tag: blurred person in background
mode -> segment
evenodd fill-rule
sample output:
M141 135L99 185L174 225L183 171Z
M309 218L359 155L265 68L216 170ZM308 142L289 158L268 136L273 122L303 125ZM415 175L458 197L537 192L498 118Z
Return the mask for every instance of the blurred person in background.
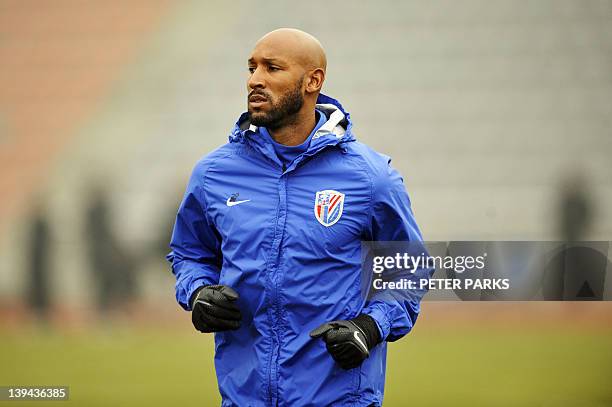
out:
M603 300L605 277L609 259L603 254L608 252L608 242L592 242L584 241L591 232L594 215L593 199L588 180L580 170L566 174L561 183L557 205L557 223L561 240L563 244L558 252L551 259L546 266L543 290L544 297L548 300L583 301Z
M30 307L41 323L47 320L49 311L51 298L50 288L52 243L51 230L44 203L39 198L36 202L31 213L27 248L27 260L29 272L29 276L28 289L26 295L26 302Z
M318 40L296 29L278 29L259 39L248 61L248 112L241 115L230 135L230 142L204 157L196 164L178 211L168 255L176 280L176 297L180 305L191 313L193 325L201 332L215 332L215 366L223 406L293 406L298 405L381 406L385 379L387 342L398 340L412 329L420 310L421 292L380 293L366 300L360 289L362 240L422 241L401 176L390 165L390 159L354 139L350 117L338 101L320 93L326 73L326 56Z
M109 205L107 193L101 185L95 185L90 193L89 204L85 214L85 234L89 261L97 295L97 308L103 314L113 310L120 310L133 299L137 291L135 273L135 266L132 254L125 248L116 235L112 226L112 212Z
M593 207L591 195L589 188L588 181L579 171L571 174L565 178L561 186L559 197L558 220L562 241L578 241L582 240L589 235L593 217Z

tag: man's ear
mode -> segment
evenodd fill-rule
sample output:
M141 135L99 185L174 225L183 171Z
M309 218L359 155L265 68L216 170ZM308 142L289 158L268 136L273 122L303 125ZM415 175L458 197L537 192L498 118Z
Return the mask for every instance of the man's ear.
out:
M322 69L318 68L307 74L306 89L306 93L313 93L318 92L321 90L325 77L325 73Z

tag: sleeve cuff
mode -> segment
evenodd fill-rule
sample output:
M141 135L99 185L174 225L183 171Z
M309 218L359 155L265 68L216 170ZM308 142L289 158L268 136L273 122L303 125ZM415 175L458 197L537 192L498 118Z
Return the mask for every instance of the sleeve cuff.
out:
M204 286L210 285L206 279L202 278L198 279L192 281L185 293L186 294L184 297L177 292L177 298L178 302L183 309L187 311L192 311L192 298L197 291Z
M362 311L362 313L368 315L375 321L377 326L379 330L381 341L385 341L388 336L390 332L390 323L385 313L377 307L373 307L371 308L367 308Z

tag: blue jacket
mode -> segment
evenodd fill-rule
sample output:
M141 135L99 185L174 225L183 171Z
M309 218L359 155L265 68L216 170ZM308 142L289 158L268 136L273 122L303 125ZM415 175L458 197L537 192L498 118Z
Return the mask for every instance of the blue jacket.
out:
M309 148L284 169L272 146L249 121L246 113L239 118L226 144L201 159L194 168L178 212L168 255L176 280L176 299L185 310L190 310L189 298L202 285L221 284L231 286L241 295L238 301L243 317L240 330L215 333L215 365L223 406L364 406L382 403L386 360L386 341L397 340L410 331L417 318L422 293L366 298L362 295L361 240L394 241L422 241L401 176L391 167L389 158L356 141L351 131L351 120L338 101L321 94L316 105L327 117L327 121L313 136ZM373 349L370 356L360 367L347 371L341 369L329 355L322 340L309 338L309 332L326 321L352 318L361 313L369 314L377 322L383 342Z

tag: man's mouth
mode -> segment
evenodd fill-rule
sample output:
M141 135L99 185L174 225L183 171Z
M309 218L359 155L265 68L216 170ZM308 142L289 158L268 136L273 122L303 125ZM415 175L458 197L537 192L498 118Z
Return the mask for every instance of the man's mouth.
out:
M262 93L254 93L249 96L248 101L250 106L253 107L259 107L267 102L268 102L268 98Z
M254 104L261 104L265 102L267 102L267 98L265 96L261 95L253 95L249 97L249 103Z

